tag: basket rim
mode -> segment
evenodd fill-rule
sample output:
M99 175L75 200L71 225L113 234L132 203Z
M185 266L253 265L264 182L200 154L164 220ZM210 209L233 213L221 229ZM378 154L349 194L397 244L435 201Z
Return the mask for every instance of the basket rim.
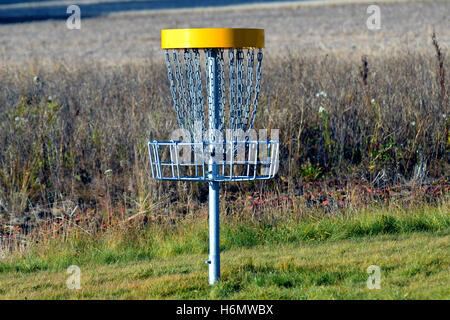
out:
M279 140L267 140L257 141L240 141L235 144L231 141L226 142L227 147L234 147L238 144L246 144L254 152L241 159L230 158L216 159L208 157L209 153L204 153L205 148L211 146L223 145L226 143L221 142L208 142L204 141L196 142L164 141L148 141L148 150L150 158L150 164L152 176L155 180L188 181L234 181L265 180L273 178L276 174L278 166L279 150ZM178 158L178 147L185 146L201 146L201 158L191 158L185 160ZM267 145L268 153L264 158L259 159L257 150L260 143ZM170 159L160 159L160 147L169 147ZM183 167L195 169L195 174L190 173L183 171ZM243 174L235 169L241 168L248 173ZM163 172L164 167L170 170ZM224 150L223 155L229 152Z
M264 29L250 28L191 28L189 29L165 29L161 30L161 49L168 49L209 48L240 49L247 49L264 48L265 40L264 33Z

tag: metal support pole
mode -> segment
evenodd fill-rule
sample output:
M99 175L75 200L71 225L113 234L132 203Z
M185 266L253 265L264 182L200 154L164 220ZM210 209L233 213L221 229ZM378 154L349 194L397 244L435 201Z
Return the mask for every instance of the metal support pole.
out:
M210 182L209 185L209 242L210 247L209 260L210 261L209 268L209 284L212 285L217 282L220 276L220 257L219 216L219 182Z
M210 181L209 184L209 244L210 248L209 257L209 284L212 285L217 282L220 276L220 248L219 225L219 181ZM217 73L218 62L217 60L218 50L214 49L209 49L207 53L209 82L208 85L208 118L209 140L212 143L217 142L219 116L218 71ZM208 167L209 173L209 177L213 180L217 176L218 170L215 160L215 149L214 145L210 145L210 158Z

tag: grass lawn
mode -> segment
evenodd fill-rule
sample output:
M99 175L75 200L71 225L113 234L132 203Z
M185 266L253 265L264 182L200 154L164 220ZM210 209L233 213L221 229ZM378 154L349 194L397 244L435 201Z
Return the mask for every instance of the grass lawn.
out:
M81 265L81 290L70 290L65 286L68 275L65 268L48 269L25 272L21 271L11 271L0 273L0 298L5 299L208 299L450 299L449 262L449 232L418 232L416 233L380 235L333 241L301 241L297 243L256 245L250 248L232 248L223 252L221 281L213 287L208 286L206 255L184 253L172 256L155 258L148 261L132 261L109 263L96 263ZM369 274L365 272L370 265L378 265L381 269L381 289L369 290L366 285Z

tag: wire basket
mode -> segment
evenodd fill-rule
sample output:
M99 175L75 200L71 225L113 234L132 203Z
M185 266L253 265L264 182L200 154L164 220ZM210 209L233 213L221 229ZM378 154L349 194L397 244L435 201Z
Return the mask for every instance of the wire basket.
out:
M193 142L171 141L167 142L153 141L148 141L148 149L150 158L151 172L154 179L159 180L190 181L239 181L272 179L278 170L279 140L264 140L262 141L227 141L218 143L204 142Z

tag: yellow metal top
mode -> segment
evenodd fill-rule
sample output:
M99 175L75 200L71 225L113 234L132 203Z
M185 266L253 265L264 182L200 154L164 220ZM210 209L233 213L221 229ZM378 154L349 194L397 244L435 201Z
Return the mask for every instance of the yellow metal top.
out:
M161 30L161 49L203 48L241 48L245 49L252 48L264 48L264 29L232 28L200 28L196 29L167 29Z

